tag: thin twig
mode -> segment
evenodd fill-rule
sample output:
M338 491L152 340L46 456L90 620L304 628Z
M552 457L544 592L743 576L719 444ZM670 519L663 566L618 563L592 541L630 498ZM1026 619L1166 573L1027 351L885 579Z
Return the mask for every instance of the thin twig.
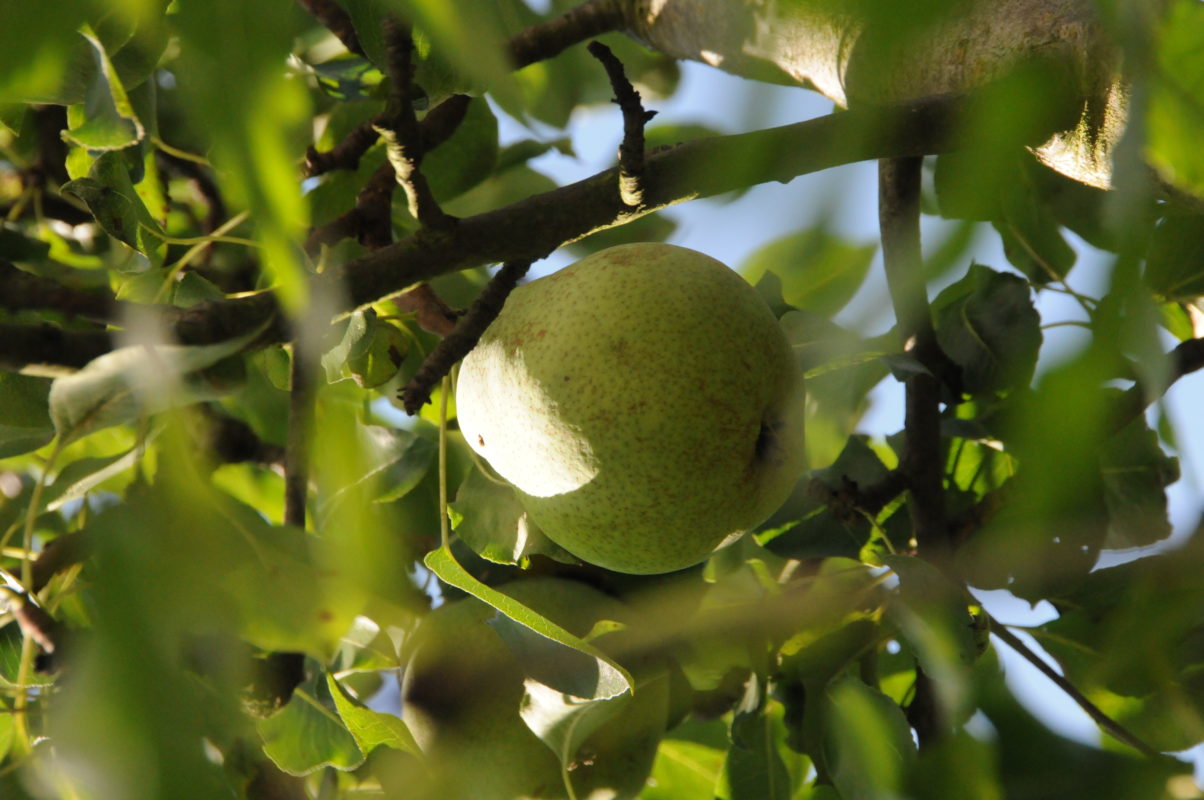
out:
M558 17L535 25L510 38L508 45L510 59L516 69L556 56L572 45L606 33L622 30L627 26L623 10L625 4L617 0L588 0Z
M471 351L489 325L501 311L507 297L530 267L531 262L513 262L505 265L482 290L451 333L432 350L414 376L403 389L401 395L405 410L412 415L429 401L434 385L450 372L453 365Z
M624 134L619 150L619 178L620 196L626 206L637 207L643 205L643 182L645 147L644 126L656 115L656 111L647 111L643 108L640 95L626 77L623 65L608 47L600 42L594 41L589 44L588 50L605 68L615 95L614 102L621 108L624 122Z
M406 192L410 214L425 228L445 229L455 224L455 218L448 215L440 208L420 168L424 150L421 132L413 107L413 42L408 29L389 17L384 22L391 88L390 109L374 126L385 143L389 160L396 174L396 179Z
M354 170L358 167L360 159L380 138L375 126L379 120L375 118L355 126L338 144L328 151L318 151L312 144L306 149L304 173L306 177L314 177L337 169Z
M1131 747L1149 758L1156 758L1160 752L1148 745L1100 709L1063 676L1051 667L1009 629L987 614L992 633L997 636L1047 677L1078 705L1102 729L1117 740Z
M461 315L451 308L439 297L429 283L422 283L396 297L393 301L400 311L415 313L417 323L422 329L445 338L452 333Z

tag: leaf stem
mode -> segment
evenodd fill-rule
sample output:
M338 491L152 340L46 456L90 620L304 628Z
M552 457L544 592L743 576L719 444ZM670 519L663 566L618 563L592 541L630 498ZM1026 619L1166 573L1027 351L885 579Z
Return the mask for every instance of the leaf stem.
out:
M445 374L441 381L441 392L438 451L439 469L439 500L441 547L448 550L450 537L448 511L447 474L447 400L449 392L449 379Z

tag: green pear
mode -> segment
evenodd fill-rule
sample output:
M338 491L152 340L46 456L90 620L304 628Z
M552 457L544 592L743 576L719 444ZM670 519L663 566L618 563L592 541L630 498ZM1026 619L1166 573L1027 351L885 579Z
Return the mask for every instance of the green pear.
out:
M427 616L417 630L402 682L403 716L430 765L424 782L411 778L410 797L444 800L527 800L568 797L560 762L551 749L533 733L519 714L524 698L524 673L503 640L488 623L494 609L472 597L447 603ZM620 699L623 708L591 734L579 748L567 773L577 800L622 800L637 797L644 786L668 720L670 687L668 671L656 661L645 659L625 664L636 678L635 694ZM586 636L600 619L629 622L630 612L615 599L579 582L554 578L534 578L509 583L501 589L578 636ZM595 640L603 649L612 633Z
M500 314L461 365L456 396L458 423L470 446L516 488L527 514L553 541L582 560L615 571L639 574L663 573L691 566L761 522L783 502L803 469L803 380L790 346L770 309L752 286L719 261L687 248L642 242L609 248L513 291Z

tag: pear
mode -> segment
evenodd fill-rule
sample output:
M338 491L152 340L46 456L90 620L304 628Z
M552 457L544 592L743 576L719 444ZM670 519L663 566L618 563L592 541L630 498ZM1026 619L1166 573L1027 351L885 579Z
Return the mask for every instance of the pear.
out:
M624 663L637 679L635 693L618 701L627 703L584 741L565 773L553 751L530 730L521 716L525 675L506 644L488 623L495 611L475 598L464 598L435 609L419 626L402 682L403 717L430 766L424 780L411 777L408 797L444 800L520 800L569 797L564 784L566 773L578 800L623 800L637 797L644 786L668 720L670 683L666 667L650 657ZM579 636L586 636L600 619L629 622L630 612L615 599L579 582L554 578L534 578L508 583L502 590ZM615 632L594 640L604 649Z
M515 290L460 369L456 397L458 423L470 446L515 488L528 515L550 539L583 561L614 571L642 574L669 572L694 565L761 522L783 502L803 469L803 381L789 344L770 309L754 288L724 264L697 251L666 244L642 243L611 247Z

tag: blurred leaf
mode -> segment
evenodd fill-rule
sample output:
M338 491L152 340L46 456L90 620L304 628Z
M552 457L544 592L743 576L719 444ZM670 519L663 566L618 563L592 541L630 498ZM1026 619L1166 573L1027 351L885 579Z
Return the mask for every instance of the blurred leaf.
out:
M499 479L493 478L478 467L471 470L457 491L449 509L456 534L480 556L495 563L508 564L522 564L532 555L541 554L566 563L577 563L576 559L545 536L528 516L513 488Z
M916 747L901 708L883 694L852 677L836 679L829 687L824 698L825 744L826 760L834 784L844 800L876 800L900 795L905 774L916 758Z
M187 308L203 302L225 299L226 295L222 290L210 281L192 270L184 273L175 284L172 297L173 304L179 307Z
M432 464L436 447L429 435L371 425L357 427L361 439L360 443L366 458L366 471L356 476L355 482L341 488L326 501L320 512L324 516L330 514L339 503L360 498L352 491L363 489L372 501L380 503L394 501L404 496L416 487Z
M794 307L830 316L844 307L863 283L877 248L875 244L855 245L846 242L821 226L783 237L759 249L742 264L740 270L753 285L767 272L774 272L782 279L783 299Z
M96 68L82 108L73 106L69 111L69 128L63 135L67 141L93 151L119 150L140 141L146 133L144 126L135 113L125 89L102 44L90 30L82 34L92 47Z
M451 200L489 177L498 161L498 122L487 102L482 97L469 101L465 116L451 137L422 158L422 170L435 197L441 202Z
M45 259L50 249L49 243L29 236L17 229L4 224L0 229L0 259L19 262L24 261L40 261Z
M1204 7L1191 0L1176 0L1171 3L1158 35L1155 69L1146 118L1147 156L1163 178L1177 187L1198 197L1204 197L1204 158L1198 146L1197 134L1204 121L1204 62L1199 55L1204 45Z
M298 687L283 711L256 724L263 741L263 752L283 771L292 775L305 775L327 766L342 770L352 770L362 764L365 758L355 739L338 716L326 681L314 676Z
M784 737L780 706L772 706L773 714L769 708L761 709L750 721L751 735L744 737L744 742L733 742L728 752L715 796L726 800L791 800L794 787L781 754L781 741Z
M642 800L680 800L713 796L725 761L725 754L729 745L724 724L719 719L708 722L690 720L671 732L660 744L654 764L651 779L640 796Z
M1180 478L1178 460L1165 454L1160 446L1158 434L1149 427L1144 417L1139 417L1111 438L1100 450L1099 459L1109 523L1105 547L1120 548L1148 545L1166 538L1171 533L1166 488Z
M62 187L62 191L79 197L87 206L105 232L149 257L157 265L162 263L166 251L162 228L146 208L134 187L123 154L109 151L100 156L91 166L88 176L70 181Z
M0 371L0 408L4 409L0 430L0 459L17 455L39 449L53 439L54 429L49 413L48 398L51 383L48 379Z
M520 165L545 154L554 151L567 156L573 156L572 141L568 138L561 138L550 141L540 141L532 139L523 139L506 146L499 151L496 166L496 170L500 173L512 167Z
M933 303L934 322L939 343L946 354L961 368L963 387L968 394L981 394L1028 386L1034 372L1042 339L1039 316L1034 306L1028 285L1018 277L974 263L965 277L940 293Z
M421 753L408 728L400 717L370 709L352 698L333 674L327 673L327 687L340 717L364 754L369 754L378 744L416 755Z
M1144 275L1146 283L1152 291L1165 301L1188 301L1204 294L1204 218L1197 216L1175 216L1165 218L1155 229L1149 242Z
M946 736L920 751L918 760L908 776L908 796L933 800L955 800L959 798L974 798L978 800L1005 800L1000 779L1000 769L993 746L961 730Z
M970 668L977 659L978 649L964 591L930 563L911 556L889 555L883 559L899 578L899 588L887 608L887 616L916 655L917 661L932 682L943 714L956 728L973 712Z
M426 554L424 561L427 567L445 582L464 591L489 605L511 620L550 640L593 657L597 660L595 689L587 695L596 700L620 695L631 690L634 683L627 671L588 643L545 618L507 595L480 582L460 566L445 547Z
M54 511L73 501L78 500L108 480L132 468L144 454L140 448L136 447L107 457L93 458L79 458L68 463L55 477L53 482L43 491L42 500L44 508L49 511Z
M64 441L75 439L101 428L136 421L140 416L158 413L168 408L219 397L229 391L228 387L210 384L201 372L237 352L260 334L261 328L240 337L214 345L196 346L161 345L135 345L114 350L95 359L78 372L56 379L49 392L50 414L57 432Z
M459 196L446 205L444 210L451 214L462 218L493 210L533 195L550 191L557 188L557 184L550 178L522 164L498 173Z

